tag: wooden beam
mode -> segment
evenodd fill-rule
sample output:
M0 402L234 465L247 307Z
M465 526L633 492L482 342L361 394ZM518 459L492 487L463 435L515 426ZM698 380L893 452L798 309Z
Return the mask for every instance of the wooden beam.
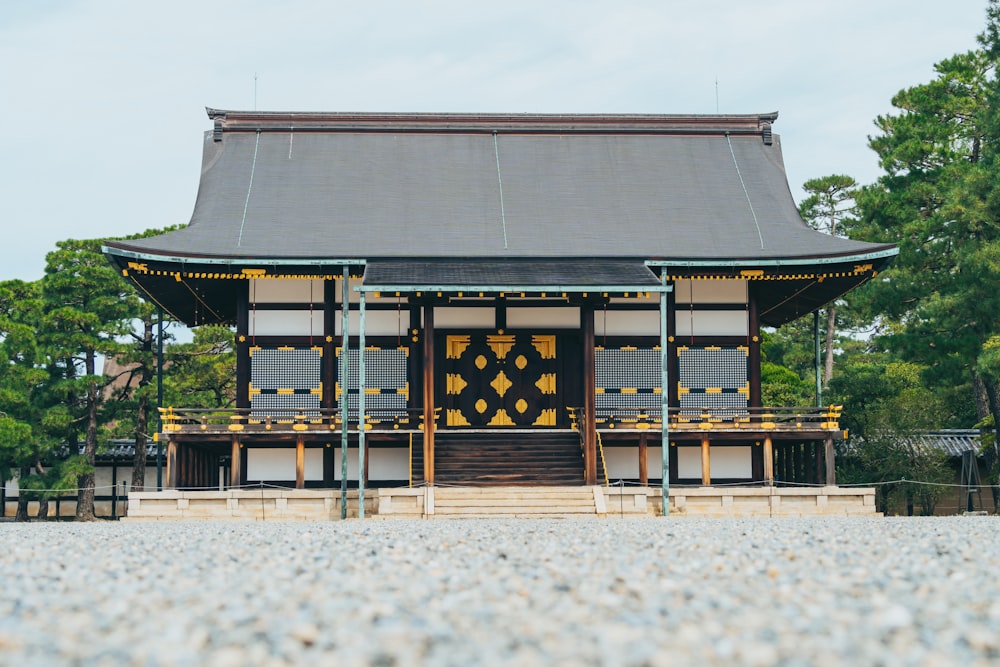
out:
M423 412L424 480L427 485L434 486L434 428L435 424L434 355L434 309L432 304L424 306L423 347Z
M702 484L706 486L711 486L710 461L710 444L708 436L704 435L701 440L701 462Z
M764 480L768 486L774 486L774 466L773 443L771 436L767 435L764 439L763 450L763 458Z
M594 309L590 305L581 307L581 335L583 374L583 402L584 422L580 426L583 430L584 480L586 485L594 486L597 482L596 411L595 339Z
M301 489L305 488L305 449L304 436L299 435L296 440L295 463L296 478L295 489Z

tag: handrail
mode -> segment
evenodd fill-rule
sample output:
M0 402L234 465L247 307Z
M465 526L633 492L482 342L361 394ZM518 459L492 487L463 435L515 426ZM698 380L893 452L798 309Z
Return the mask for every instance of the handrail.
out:
M678 407L671 407L668 413L671 429L683 430L687 428L702 430L714 428L757 428L765 430L795 430L802 429L839 430L839 422L842 412L843 405L830 405L823 407ZM641 408L617 407L598 409L595 418L598 430L620 428L650 429L662 423L660 407ZM574 428L578 428L578 420L582 422L583 408L567 408Z
M600 431L597 431L597 447L599 452L605 479L606 487L610 487L610 483L604 451L602 439Z
M242 431L255 426L268 431L276 427L286 426L296 430L318 429L326 428L333 429L341 426L344 415L342 410L334 408L184 408L167 407L158 409L161 415L163 432L221 430ZM423 408L365 408L365 430L378 429L399 429L400 427L423 422ZM348 409L347 414L348 422L355 427L359 414L358 409ZM441 408L434 408L435 423L440 415Z

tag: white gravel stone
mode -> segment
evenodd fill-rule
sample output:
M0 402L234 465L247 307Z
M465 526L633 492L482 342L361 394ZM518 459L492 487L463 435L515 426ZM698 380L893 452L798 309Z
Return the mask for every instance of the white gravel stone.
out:
M191 666L339 664L390 667L433 665L782 666L1000 664L1000 602L994 582L1000 564L997 517L944 518L692 519L593 521L504 520L299 523L210 523L0 524L0 665Z

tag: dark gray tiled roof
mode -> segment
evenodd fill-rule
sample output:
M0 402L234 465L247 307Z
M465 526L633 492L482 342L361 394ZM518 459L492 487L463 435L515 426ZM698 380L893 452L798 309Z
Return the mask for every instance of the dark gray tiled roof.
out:
M367 263L364 282L369 285L480 286L490 285L511 286L615 286L646 287L659 285L660 281L645 265L637 261L580 260L575 261L557 260L544 262L532 261L482 261L477 263L444 260L419 262L405 261L379 261Z
M206 132L202 177L193 217L186 228L155 238L107 244L154 257L230 257L242 260L320 258L648 258L684 260L846 258L889 248L824 235L807 227L799 217L787 183L779 137L770 135L770 116L760 116L762 131L741 131L729 117L694 117L675 122L668 117L611 117L582 131L580 118L554 117L531 124L509 116L477 116L475 123L460 123L439 115L413 116L410 124L336 122L338 115L326 115L324 125L294 115L260 114L260 120L230 121L225 112L214 112L224 132Z

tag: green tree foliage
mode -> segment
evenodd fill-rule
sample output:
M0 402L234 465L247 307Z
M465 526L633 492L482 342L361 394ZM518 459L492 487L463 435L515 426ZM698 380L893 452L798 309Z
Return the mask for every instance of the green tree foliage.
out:
M1000 293L994 288L1000 275L1000 263L996 262L1000 232L996 217L987 214L983 198L975 195L981 181L991 89L996 86L994 59L980 49L944 60L936 66L937 77L929 83L901 91L892 99L898 113L877 118L878 135L869 139L885 172L874 185L862 189L857 198L861 213L860 231L870 240L895 242L901 249L897 261L869 293L874 309L885 314L893 323L881 342L900 357L925 367L927 381L933 386L965 387L967 397L977 383L996 397L996 378L983 378L976 367L983 345L1000 328Z
M165 375L165 405L192 408L227 408L235 405L236 383L236 363L233 333L228 327L207 325L195 328L193 340L189 343L172 345L167 356L167 371Z
M45 275L41 281L44 310L41 338L58 372L54 377L56 381L55 391L62 397L73 419L66 439L72 451L82 432L84 461L87 466L93 466L98 448L100 427L109 421L105 412L108 401L106 389L110 380L98 371L99 358L116 358L125 352L126 346L122 341L129 335L133 320L141 315L141 307L137 292L123 280L102 255L100 240L67 240L57 244L57 249L47 256ZM78 478L77 520L93 520L95 488L93 467Z
M888 362L878 355L870 355L842 365L840 373L830 383L836 400L845 406L841 423L852 435L841 449L837 470L838 481L842 483L877 484L877 503L881 511L888 511L901 500L910 508L915 503L921 506L923 514L931 514L940 498L948 491L946 485L953 480L954 471L949 467L945 452L918 447L916 435L939 427L948 409L922 382L923 367L905 362ZM899 480L915 480L932 484L907 483Z

